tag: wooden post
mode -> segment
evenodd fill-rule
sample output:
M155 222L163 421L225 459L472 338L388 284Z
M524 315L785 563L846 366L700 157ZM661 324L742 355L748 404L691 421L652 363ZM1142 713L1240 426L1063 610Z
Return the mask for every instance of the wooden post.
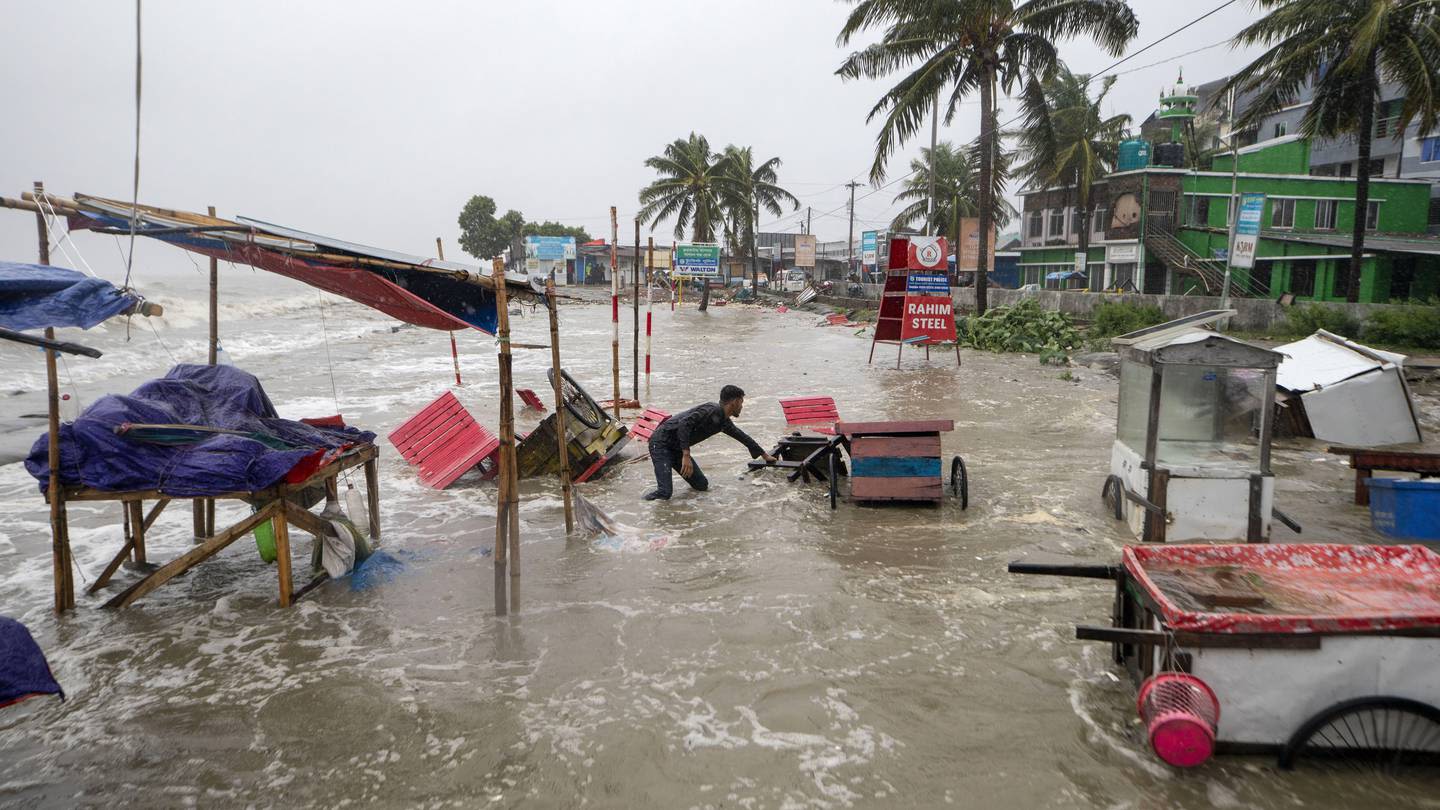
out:
M283 497L279 503L279 507L271 521L277 556L277 568L279 600L280 607L290 607L293 588L291 565L292 565L288 531L287 506Z
M646 289L647 301L645 351L645 373L647 385L647 400L649 395L649 388L651 369L651 349L653 325L653 292L652 288L654 264L654 242L653 235L648 239L646 273Z
M218 260L211 256L209 263L208 317L209 325L207 361L210 366L217 366L219 345L218 336ZM205 537L213 536L214 526L215 500L211 498L198 498L192 501L192 524L193 542L198 543ZM216 206L207 206L208 214L212 219L216 217Z
M568 455L568 433L566 423L566 407L563 396L562 373L560 358L557 304L553 274L553 269L546 285L546 293L548 301L550 335L558 456L563 495L565 522L567 535L574 531L573 519L571 470Z
M500 437L495 549L496 587L496 608L498 616L507 613L507 601L505 597L505 572L510 563L510 552L514 547L518 552L518 502L514 423L512 366L507 293L503 261L496 258L491 266L497 305L498 374L500 387Z
M369 460L364 464L370 535L372 546L378 546L381 540L380 501L378 478L378 449L377 457Z
M463 386L460 369L458 359L458 349L457 342L454 330L448 331L452 353L452 360L455 378L455 382L457 386ZM443 246L441 237L436 236L437 256L442 262L444 260L443 251Z
M1156 497L1165 498L1160 493L1162 482L1157 467L1163 384L1162 366L1154 365L1151 372L1151 385L1149 393L1146 442L1144 468L1147 472L1147 485L1146 498L1153 504L1160 504ZM1147 542L1163 542L1164 515L1157 516L1152 512L1146 510L1142 541Z
M48 422L48 454L49 476L47 490L49 500L52 535L52 559L55 606L56 613L71 609L75 606L71 555L64 495L60 482L59 468L60 464L59 437L60 425L57 353L54 349L45 349L47 380ZM48 227L41 209L36 208L39 264L48 265L50 261ZM44 200L43 182L35 181L34 192L37 200ZM45 330L45 339L54 341L56 331L48 326Z
M614 417L618 420L620 416L620 406L621 392L620 387L618 297L618 224L616 207L612 206L610 212L612 229L611 252L612 312L612 365L613 387L613 405Z
M638 216L635 220L635 253L633 266L634 272L632 283L634 298L632 303L633 321L632 360L632 394L637 403L640 399L639 388L639 302L641 259L640 229L641 223Z
M147 558L144 538L146 526L142 500L125 501L131 527L132 555L134 567L139 568L145 566L147 562Z

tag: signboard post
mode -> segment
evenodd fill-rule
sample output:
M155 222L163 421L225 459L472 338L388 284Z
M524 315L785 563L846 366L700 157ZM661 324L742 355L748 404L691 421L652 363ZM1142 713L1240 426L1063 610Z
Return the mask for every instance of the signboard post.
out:
M956 343L957 366L960 358L948 272L948 244L944 237L913 236L891 239L888 269L870 355L872 362L875 343L895 343L903 353L903 345L921 345L928 346L948 342ZM897 369L902 357L897 356Z
M861 252L861 262L862 266L872 268L876 266L878 259L878 231L862 231ZM847 270L852 270L855 268L850 268Z
M694 243L696 244L680 244L675 247L673 260L676 274L681 276L711 279L719 277L720 248L718 244Z
M1232 268L1253 269L1258 244L1260 227L1265 201L1264 193L1248 192L1241 195L1238 215L1235 219L1222 290L1222 308L1228 307Z
M817 241L815 236L810 234L802 234L795 237L795 259L794 263L796 267L809 268L815 267Z
M542 286L552 277L556 284L562 286L568 283L565 262L577 258L576 244L574 237L528 235L524 239L527 272L533 283Z

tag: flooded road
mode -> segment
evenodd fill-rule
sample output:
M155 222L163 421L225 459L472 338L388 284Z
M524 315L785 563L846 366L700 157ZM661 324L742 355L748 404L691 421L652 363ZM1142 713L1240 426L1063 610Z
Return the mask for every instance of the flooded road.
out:
M741 477L748 454L721 435L694 450L713 488L653 504L638 499L653 483L648 463L630 463L580 491L628 530L620 545L565 539L557 484L522 481L522 569L518 614L497 620L492 606L494 486L467 479L444 492L425 489L389 445L381 443L384 548L395 560L360 580L329 583L288 611L274 607L275 576L244 540L120 614L97 609L104 597L79 597L80 609L60 620L50 613L47 509L20 464L0 466L0 612L26 621L46 650L69 701L39 699L0 713L0 805L26 807L121 806L834 808L849 807L1269 807L1440 806L1437 783L1278 772L1271 759L1222 757L1188 774L1158 764L1134 717L1133 689L1110 664L1108 647L1073 641L1073 624L1106 620L1112 594L1103 582L1008 576L1006 563L1030 555L1113 562L1129 536L1104 514L1099 496L1114 430L1115 378L1082 367L1070 382L1032 356L954 355L908 350L900 371L888 346L867 366L868 341L843 328L815 328L816 316L736 306L675 312L656 305L655 370L645 402L672 411L715 398L722 383L738 383L749 392L740 426L767 446L784 431L778 397L833 394L845 419L954 418L944 454L963 456L970 471L970 508L829 508L822 485L787 484L777 472ZM259 376L284 417L333 414L383 435L450 386L451 362L445 334L408 328L327 297L322 330L316 295L299 293L279 306L222 309L222 337L233 361ZM1277 505L1305 524L1307 540L1371 540L1366 511L1350 505L1351 471L1307 442L1276 451ZM173 304L162 351L147 327L126 344L115 326L85 334L108 358L68 361L82 401L166 371L170 357L203 358L203 328ZM565 367L598 398L609 397L609 308L578 304L561 308ZM91 579L119 547L118 506L71 507L75 556ZM495 426L493 342L477 334L462 336L463 399L484 424ZM190 547L188 509L162 517L149 539L151 559L165 560ZM516 384L544 392L548 351L517 351ZM38 353L0 355L14 385L44 385ZM516 341L547 342L543 312L515 319ZM630 396L629 312L623 319L624 395ZM1440 417L1434 397L1420 401L1432 436Z

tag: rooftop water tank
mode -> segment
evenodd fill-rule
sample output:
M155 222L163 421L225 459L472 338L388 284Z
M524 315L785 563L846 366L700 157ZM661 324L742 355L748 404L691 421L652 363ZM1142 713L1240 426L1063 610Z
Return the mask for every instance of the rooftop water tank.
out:
M1119 147L1119 171L1131 171L1147 168L1150 162L1150 143L1144 139L1134 138L1122 141Z
M1155 146L1155 158L1154 162L1156 166L1171 168L1183 168L1185 164L1185 146L1180 143L1166 143Z

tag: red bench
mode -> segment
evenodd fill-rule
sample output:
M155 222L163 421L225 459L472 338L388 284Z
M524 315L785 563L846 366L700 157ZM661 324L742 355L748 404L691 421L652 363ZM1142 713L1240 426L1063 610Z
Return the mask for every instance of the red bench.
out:
M630 428L630 435L643 441L648 441L655 431L671 414L654 408L647 408L636 420Z
M388 439L406 461L418 469L420 482L438 490L447 487L466 472L487 459L498 456L499 439L475 420L451 392L447 392L389 434ZM492 464L483 478L492 478L499 468Z
M547 412L547 408L533 389L516 389L516 392L527 407L542 413Z
M821 434L835 434L834 425L840 418L834 399L830 397L800 397L779 400L788 426L805 428Z

